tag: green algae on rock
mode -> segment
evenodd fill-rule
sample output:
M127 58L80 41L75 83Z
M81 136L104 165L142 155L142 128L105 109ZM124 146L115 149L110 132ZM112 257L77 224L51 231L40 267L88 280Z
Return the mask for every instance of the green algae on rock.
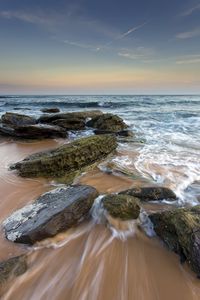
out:
M170 249L180 255L182 259L186 259L190 266L193 271L200 277L200 205L190 208L177 208L172 210L164 211L159 213L151 214L149 217L152 222L154 226L154 229L157 234L165 243Z
M177 199L175 193L171 190L169 188L163 187L141 187L137 188L133 188L120 192L120 194L124 194L129 195L136 197L137 197L142 201L153 201L166 200L170 200L172 201Z
M102 130L106 130L114 132L122 131L128 127L120 117L116 115L108 113L97 116L93 118L85 124L89 127L91 127Z
M139 217L140 211L140 202L138 198L132 196L124 195L118 195L112 194L114 195L108 195L103 198L102 202L104 207L111 216L115 218L120 218L120 219L125 221L126 220L136 219Z
M115 150L117 146L116 138L110 135L102 135L100 136L93 136L82 138L52 150L37 153L29 156L22 161L15 164L11 166L11 169L16 169L21 176L26 177L34 177L57 178L71 176L72 173L80 170L83 168L93 164L97 161L104 158L109 154Z
M27 264L26 258L27 257L24 255L19 256L10 258L7 260L0 262L0 286L1 286L7 282L9 280L13 278L21 275L26 272L28 267Z

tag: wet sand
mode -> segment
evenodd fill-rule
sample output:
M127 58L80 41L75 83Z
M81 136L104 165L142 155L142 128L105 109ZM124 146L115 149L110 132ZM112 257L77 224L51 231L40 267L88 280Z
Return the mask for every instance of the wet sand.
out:
M133 300L175 300L179 299L186 300L200 300L200 282L186 265L180 265L178 256L167 250L157 238L150 238L137 229L125 242L114 236L108 226L95 224L92 220L84 223L78 227L61 234L52 239L44 241L29 250L24 246L14 244L5 240L2 231L0 235L0 260L25 252L29 253L29 270L23 275L14 280L6 289L1 299L6 300L42 300L46 299L57 300L103 300ZM7 170L9 164L24 158L28 154L55 147L63 141L47 141L31 143L19 143L6 141L0 143L0 157L1 161L0 172L0 194L1 202L0 217L1 221L13 211L36 198L42 193L52 188L49 182L42 180L24 179ZM134 180L124 176L122 177L111 174L106 174L96 169L80 178L80 182L94 186L102 193L115 192L141 184L139 180Z

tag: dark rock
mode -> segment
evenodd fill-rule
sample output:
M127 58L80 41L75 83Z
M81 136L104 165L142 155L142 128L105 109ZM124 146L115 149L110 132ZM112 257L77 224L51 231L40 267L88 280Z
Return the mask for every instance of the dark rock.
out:
M83 119L81 118L70 117L70 118L63 119L59 119L52 122L52 124L65 128L67 130L83 130L85 127L85 121L81 120Z
M180 255L181 259L185 258L189 264L192 270L200 277L200 206L198 206L188 209L180 208L153 214L149 216L150 219L154 225L154 229L158 236L166 243L170 250L175 252Z
M70 228L76 225L82 221L87 217L95 198L99 195L95 188L85 185L79 185L63 188L59 188L49 192L41 196L33 203L15 212L5 220L3 225L7 239L12 241L21 243L32 244L45 238L54 236L58 233Z
M89 127L97 128L97 129L109 131L116 132L123 130L127 128L127 126L119 116L107 113L93 118L85 124Z
M133 135L132 131L128 130L124 130L116 132L111 131L107 130L102 130L96 129L95 131L94 129L94 133L97 135L106 134L113 134L117 136L129 137L133 137Z
M116 138L112 136L108 135L104 135L100 136L92 136L80 139L52 150L38 153L32 155L28 157L22 161L11 166L11 169L16 169L21 176L30 177L61 177L65 176L67 181L68 176L70 178L72 174L76 171L81 172L81 169L85 167L93 164L103 158L116 149L117 145Z
M6 112L1 118L2 123L6 124L10 126L16 126L31 125L36 124L36 119L35 119L32 117L20 114L14 113Z
M139 188L134 188L123 191L118 194L124 194L133 196L138 198L142 201L151 201L168 200L172 200L172 201L177 199L175 193L171 190L169 188L163 187L143 187Z
M66 130L58 126L55 126L44 124L27 125L21 126L10 127L3 124L0 124L0 135L9 136L16 137L14 138L33 139L52 138L59 137L64 138L68 135L67 134Z
M123 220L137 219L140 213L140 202L138 198L132 196L124 195L108 195L103 198L102 202L104 207L108 212L110 215L116 218L119 218Z
M45 108L41 109L41 112L46 113L56 113L60 112L60 109L58 108Z
M27 268L26 256L22 255L21 256L13 257L5 261L0 262L0 286L4 284L9 280L10 280L15 277L19 276L26 272L28 267Z
M75 118L80 120L81 121L86 122L86 119L101 115L103 114L102 112L98 110L93 110L95 111L84 111L78 112L64 113L60 113L49 115L45 115L41 116L38 120L39 123L47 123L49 124L53 122L54 121L62 119L71 119Z

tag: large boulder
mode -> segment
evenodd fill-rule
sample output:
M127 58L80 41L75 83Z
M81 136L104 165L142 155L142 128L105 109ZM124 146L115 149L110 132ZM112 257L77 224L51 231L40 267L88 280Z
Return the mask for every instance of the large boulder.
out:
M16 169L21 176L28 177L62 177L71 178L72 173L78 171L80 172L82 168L89 166L100 160L116 149L117 145L116 138L110 135L103 135L101 136L92 136L83 138L61 146L55 149L43 152L37 153L27 157L22 161L15 164L11 166L11 169Z
M26 272L28 267L27 264L26 258L27 257L24 255L19 256L10 258L7 260L0 262L0 287L8 281L15 277L19 276Z
M181 260L186 259L190 266L193 271L200 277L200 206L197 206L189 209L183 208L175 209L158 213L153 214L149 216L150 219L154 225L154 229L157 234L165 243L169 248L181 256Z
M92 118L96 116L102 115L103 114L102 112L98 110L93 110L95 111L82 111L78 112L62 113L58 113L50 115L45 115L41 116L38 120L39 123L51 123L57 120L64 119L70 120L75 118L84 121L85 123L87 118Z
M94 200L98 195L98 193L95 188L85 185L78 185L64 188L60 188L46 193L38 198L35 202L15 212L4 221L3 225L7 239L15 242L32 244L45 238L54 236L58 233L75 226L86 218L93 204Z
M83 130L85 127L85 121L81 118L74 117L70 117L70 118L63 119L59 119L52 122L53 125L59 126L66 129L67 130Z
M56 113L60 112L60 109L55 107L51 108L45 108L41 109L41 112L46 113Z
M136 219L139 217L140 211L140 202L138 198L126 195L118 195L112 194L114 195L108 195L103 198L102 202L104 207L111 216L115 218L119 218L122 220L127 220Z
M10 127L6 125L2 124L0 124L0 135L9 136L16 137L14 138L32 139L53 138L57 137L64 138L68 135L67 134L66 130L58 126L54 126L45 124L25 125L21 126Z
M1 120L3 124L6 124L10 126L16 126L31 125L36 124L36 119L30 116L28 116L20 114L8 112L6 112L3 116L2 114Z
M133 196L138 198L142 201L156 201L165 200L172 201L177 199L175 193L171 190L169 188L163 187L142 187L138 188L133 188L120 192L120 194L123 194Z
M122 131L128 127L124 122L119 116L108 113L107 114L103 114L99 116L97 116L88 121L86 124L89 127L91 127L102 130L106 130L114 132Z

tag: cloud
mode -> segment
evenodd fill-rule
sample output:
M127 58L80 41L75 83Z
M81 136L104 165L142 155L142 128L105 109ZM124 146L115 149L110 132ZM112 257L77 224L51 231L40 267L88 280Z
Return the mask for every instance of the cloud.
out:
M176 35L176 38L179 39L187 39L200 36L200 27L196 28L190 31L180 33Z
M35 14L27 12L21 11L1 11L0 13L0 17L7 19L18 19L18 20L34 24L43 24L43 25L52 23L53 18L50 17L40 13Z
M66 44L70 45L71 46L80 47L78 48L88 49L94 51L99 51L100 49L101 48L93 45L80 43L79 42L75 42L67 40L62 41Z
M200 3L198 3L198 4L188 9L181 13L182 18L183 17L191 15L195 12L199 10L200 10Z
M143 27L148 23L146 22L142 23L142 24L132 28L127 31L123 33L115 39L122 39L127 36Z
M143 62L147 62L147 61L151 60L154 55L155 51L152 48L138 47L133 50L123 49L122 50L118 52L118 56L124 57L125 58L133 60L139 60Z
M200 54L197 54L193 55L188 55L180 57L177 59L176 64L180 65L185 64L196 64L200 63Z

